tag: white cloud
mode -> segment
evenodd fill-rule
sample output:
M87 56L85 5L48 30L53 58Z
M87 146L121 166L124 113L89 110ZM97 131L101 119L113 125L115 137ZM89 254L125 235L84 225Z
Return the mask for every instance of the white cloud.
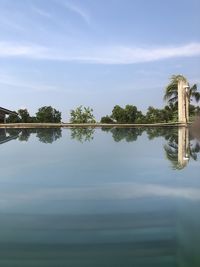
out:
M45 47L36 45L24 45L2 42L0 42L0 57L16 57L34 59L46 60L69 61L74 61L86 63L105 64L130 64L146 62L150 62L167 59L179 57L183 57L200 56L200 43L192 43L179 46L162 47L154 48L127 47L125 46L105 46L88 48L76 49L72 47L64 50L56 48Z
M23 57L36 58L38 55L40 58L45 49L42 47L35 45L23 45L15 43L1 42L0 43L0 57L14 57L12 56Z
M90 22L90 17L88 13L84 10L81 8L80 7L68 2L65 2L64 5L65 7L75 13L79 16L86 22L89 24Z

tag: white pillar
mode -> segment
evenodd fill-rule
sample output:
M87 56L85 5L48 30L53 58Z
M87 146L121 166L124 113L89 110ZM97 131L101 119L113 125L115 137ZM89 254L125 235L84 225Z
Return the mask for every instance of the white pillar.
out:
M189 98L187 94L188 83L183 80L180 80L178 83L178 120L180 123L184 123L184 124L188 123L189 119Z

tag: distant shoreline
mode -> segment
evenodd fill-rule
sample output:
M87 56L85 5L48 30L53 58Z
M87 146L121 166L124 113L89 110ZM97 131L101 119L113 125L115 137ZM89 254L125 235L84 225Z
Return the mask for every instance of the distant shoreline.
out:
M84 123L80 124L68 123L14 123L0 124L0 128L73 128L77 127L83 128L87 127L98 128L104 127L108 128L119 127L124 128L135 127L175 127L186 126L189 124L180 123L176 122L174 123L163 123L143 124L114 124L94 123Z

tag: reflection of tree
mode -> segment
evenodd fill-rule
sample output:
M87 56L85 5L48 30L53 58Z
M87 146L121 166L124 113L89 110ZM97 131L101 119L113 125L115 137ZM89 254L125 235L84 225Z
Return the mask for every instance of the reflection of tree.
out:
M23 141L27 142L28 141L30 136L32 132L32 130L30 129L22 129L19 135L18 139L19 141Z
M14 136L12 137L17 136L18 137L21 131L21 129L17 128L7 128L5 129L6 133L10 136Z
M52 143L58 139L62 137L62 129L60 128L43 128L37 129L39 128L33 128L29 129L25 128L19 129L21 128L9 128L5 129L0 129L0 144L3 143L7 142L13 139L18 139L19 141L23 141L27 142L32 134L36 134L36 135L40 142L47 143Z
M86 127L88 128L84 128L80 127L82 128L71 128L71 139L75 139L80 142L82 143L84 142L93 140L94 130L95 132L94 128Z
M179 149L178 142L179 137L177 128L163 128L157 127L159 128L147 128L146 130L149 140L151 140L158 137L164 137L164 138L168 143L164 145L165 155L166 153L166 158L171 162L173 170L174 169L181 169L186 167L179 163L178 156Z
M4 129L2 127L0 130L0 144L3 144L12 140L17 139L19 134L20 130L16 129L13 129L15 131L12 131L12 129Z
M158 137L162 137L166 140L171 142L176 141L174 142L178 142L178 135L177 128L171 127L167 128L161 127L163 128L159 127L156 127L152 128L146 128L146 130L149 140L153 140L153 139Z
M62 137L62 132L61 128L41 128L36 130L37 136L40 142L45 143L52 143L58 139Z
M105 128L107 127L101 129L104 131L111 132L112 134L112 136L115 142L119 142L125 139L128 142L136 141L139 135L140 136L144 130L143 128Z

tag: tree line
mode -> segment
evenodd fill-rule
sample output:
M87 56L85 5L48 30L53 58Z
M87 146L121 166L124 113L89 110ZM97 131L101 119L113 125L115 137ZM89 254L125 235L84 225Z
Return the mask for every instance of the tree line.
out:
M170 80L170 82L165 89L164 100L167 101L167 105L164 108L160 109L149 106L147 110L146 114L144 114L134 105L127 105L124 107L117 105L114 106L110 115L106 115L101 118L100 122L102 123L113 124L117 123L124 124L132 124L136 123L140 124L151 123L174 122L178 122L178 82L181 80L188 81L185 77L181 75L173 75ZM61 123L61 112L50 106L44 106L39 109L35 116L30 116L30 115L27 109L19 109L16 115L10 115L7 119L7 123ZM70 111L70 123L97 123L93 113L93 108L80 106ZM200 107L191 104L191 101L195 100L198 103L200 100L200 92L198 92L197 85L195 84L190 86L188 91L189 97L190 102L189 107L190 116L191 118L195 116L200 115Z

